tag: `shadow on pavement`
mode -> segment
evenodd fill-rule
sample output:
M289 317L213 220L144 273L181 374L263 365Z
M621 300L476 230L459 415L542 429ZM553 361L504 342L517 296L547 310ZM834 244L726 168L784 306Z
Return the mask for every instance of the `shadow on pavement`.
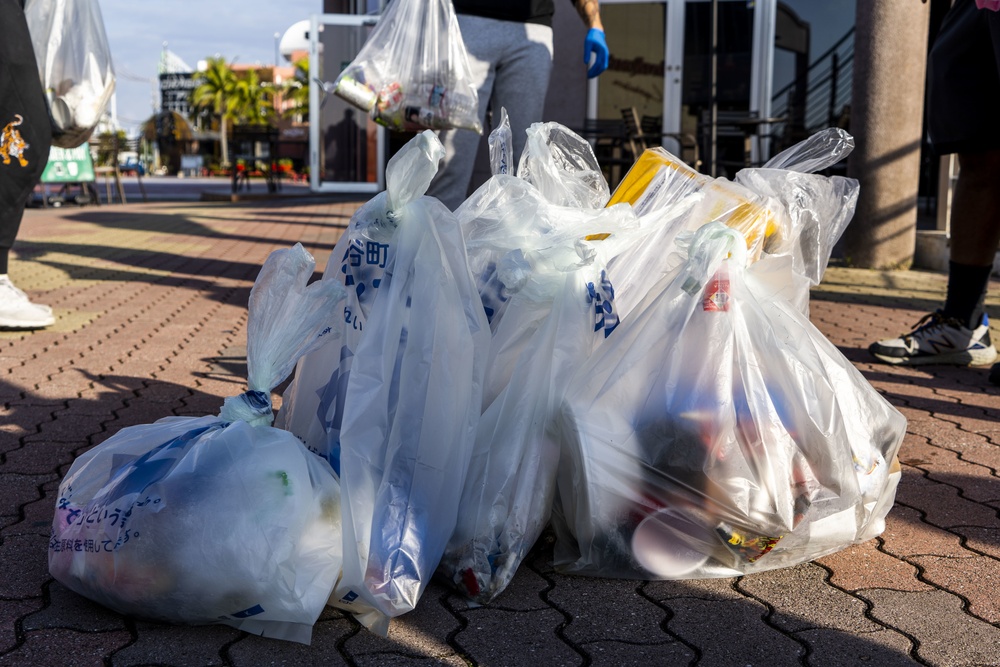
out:
M440 659L443 647L478 664L536 665L532 646L565 664L850 664L911 665L921 657L905 631L890 627L865 612L867 601L852 592L836 588L833 594L842 619L846 608L870 627L862 632L836 628L837 610L811 608L808 614L798 613L811 590L788 589L781 570L708 582L605 579L561 574L552 569L552 538L547 532L528 556L508 590L490 605L474 609L439 579L432 582L416 610L395 620L388 639L378 638L338 611L328 609L316 625L312 647L265 639L222 628L210 635L219 637L218 653L224 664L250 664L261 655L312 663L320 652L329 663L359 664L384 659ZM85 395L61 398L43 397L0 381L0 399L6 407L6 423L16 427L0 451L0 473L45 476L43 499L34 485L0 515L23 514L26 504L50 505L29 513L36 524L51 520L56 484L75 456L127 426L152 422L170 414L200 416L218 413L222 398L175 383L120 375L85 374L93 390ZM109 612L47 580L44 608L35 615L106 617ZM158 646L183 645L201 631L196 629L135 622L111 614L136 636L156 632ZM232 394L241 392L246 362L235 349L222 356L205 358L211 377L232 381ZM808 562L789 580L830 587L830 570ZM108 664L138 664L125 659L144 644L138 641L112 651ZM919 511L891 513L890 520L911 522L914 527L928 527ZM948 472L934 480L960 489L976 480ZM25 455L41 447L48 449L47 458ZM1000 548L1000 531L993 531L990 548ZM17 627L33 627L30 616ZM17 647L6 658L17 658Z

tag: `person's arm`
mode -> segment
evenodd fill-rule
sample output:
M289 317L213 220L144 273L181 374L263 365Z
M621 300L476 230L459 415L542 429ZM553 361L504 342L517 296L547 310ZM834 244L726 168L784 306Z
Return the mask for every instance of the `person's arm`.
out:
M605 37L600 15L598 0L572 0L588 31L584 46L584 61L588 68L588 78L596 77L607 68L609 60L609 52Z
M603 33L603 27L600 16L599 5L598 0L572 0L581 18L588 29L600 29Z

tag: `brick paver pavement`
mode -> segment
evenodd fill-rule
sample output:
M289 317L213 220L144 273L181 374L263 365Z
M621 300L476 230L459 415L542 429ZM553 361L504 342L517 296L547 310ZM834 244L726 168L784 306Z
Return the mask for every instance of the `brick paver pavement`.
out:
M301 241L322 266L358 202L303 200L238 204L166 203L27 211L11 271L14 281L57 312L57 325L31 334L0 331L0 665L236 665L721 665L1000 665L1000 482L1000 389L986 383L986 370L934 366L907 370L872 363L864 349L872 339L905 331L943 296L944 276L920 272L876 272L832 267L814 294L810 313L815 323L910 420L902 453L903 479L882 537L805 565L740 578L700 581L642 582L565 576L549 567L550 540L538 545L504 594L491 606L474 608L443 585L433 581L417 609L393 622L388 639L375 636L332 608L318 622L310 647L261 638L224 627L173 627L124 618L79 597L52 580L47 573L47 542L57 486L75 456L129 425L147 423L164 416L216 414L224 398L244 389L246 299L261 262L271 250Z

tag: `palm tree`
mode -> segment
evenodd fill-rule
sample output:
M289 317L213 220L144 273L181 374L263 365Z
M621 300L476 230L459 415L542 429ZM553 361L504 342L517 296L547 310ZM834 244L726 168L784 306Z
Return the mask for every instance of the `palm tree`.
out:
M230 111L232 116L241 123L250 124L268 124L273 114L273 105L270 90L263 86L257 70L251 69L236 78L232 89Z
M191 105L196 108L207 108L220 119L220 126L222 161L224 165L229 163L228 154L227 121L232 115L234 89L237 82L236 76L223 56L208 57L206 69L195 74L198 84L191 94Z
M284 113L284 117L293 117L308 118L309 112L309 57L303 57L295 62L295 77L285 83L283 91L286 100L291 102L290 106Z

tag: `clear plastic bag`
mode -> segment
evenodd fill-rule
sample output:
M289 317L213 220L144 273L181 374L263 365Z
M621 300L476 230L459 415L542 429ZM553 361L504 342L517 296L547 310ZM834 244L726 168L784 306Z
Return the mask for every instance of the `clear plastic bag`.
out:
M563 209L562 213L576 219L575 234L552 240L541 250L517 250L521 271L509 274L501 273L511 294L503 319L496 323L487 371L484 408L461 504L463 508L439 570L471 599L486 604L502 592L548 522L559 456L559 445L547 432L554 408L576 366L610 336L619 322L614 307L614 287L606 269L607 258L623 246L638 229L618 206L588 220L581 220L577 209Z
M533 123L527 130L527 141L518 166L517 175L535 186L549 202L559 205L595 209L603 207L609 202L610 191L606 180L590 144L571 130L556 122Z
M491 326L495 331L511 289L519 288L517 275L526 276L524 253L559 247L572 249L575 241L586 238L585 226L608 224L613 228L638 227L638 221L629 206L603 207L608 195L607 186L588 143L558 123L538 123L529 128L526 146L515 178L509 170L510 132L505 113L501 109L501 121L489 138L493 176L472 194L456 211L465 238L469 261Z
M406 144L389 162L386 169L387 188L360 207L352 217L331 254L321 280L335 282L346 287L347 295L335 324L339 345L326 346L301 357L296 367L295 376L285 391L275 424L294 433L311 450L327 459L336 472L340 474L340 435L348 381L359 344L367 330L372 308L386 275L390 247L396 234L402 210L423 197L443 155L443 147L432 134L422 133Z
M755 273L787 258L766 256L748 268L745 237L720 223L710 223L696 231L679 266L650 290L650 297L578 371L563 402L559 425L563 446L553 520L557 535L555 563L560 570L601 575L664 579L732 576L805 562L881 533L900 476L896 455L905 432L905 420L797 309L759 284Z
M845 130L838 128L826 128L774 156L762 166L766 169L780 169L805 173L816 173L828 168L847 158L855 146L853 137Z
M290 373L298 354L327 342L343 287L335 283L306 285L315 264L300 244L291 249L273 252L264 265L251 294L248 345L249 391L226 400L219 417L168 417L152 424L127 427L76 459L61 484L49 546L49 569L54 578L76 592L126 615L181 624L226 624L254 634L306 643L342 571L340 487L328 463L306 450L291 433L271 427L270 390Z
M81 145L87 141L107 108L115 88L115 78L111 55L98 0L32 0L26 5L25 14L38 64L42 86L47 98L53 127L53 145L65 148L73 148Z
M318 436L312 447L323 448L340 469L344 517L344 573L330 603L349 611L375 632L386 634L389 619L413 609L434 573L455 524L481 409L483 379L489 346L489 326L470 272L461 230L453 213L437 200L422 195L436 170L444 148L433 133L426 131L410 141L387 165L387 190L358 210L332 258L323 280L345 280L349 293L343 345L304 358L282 409L281 423L300 436Z
M389 3L354 61L348 65L333 84L334 93L369 113L375 121L392 129L404 131L459 128L482 132L477 91L473 83L468 53L450 0L406 0Z

